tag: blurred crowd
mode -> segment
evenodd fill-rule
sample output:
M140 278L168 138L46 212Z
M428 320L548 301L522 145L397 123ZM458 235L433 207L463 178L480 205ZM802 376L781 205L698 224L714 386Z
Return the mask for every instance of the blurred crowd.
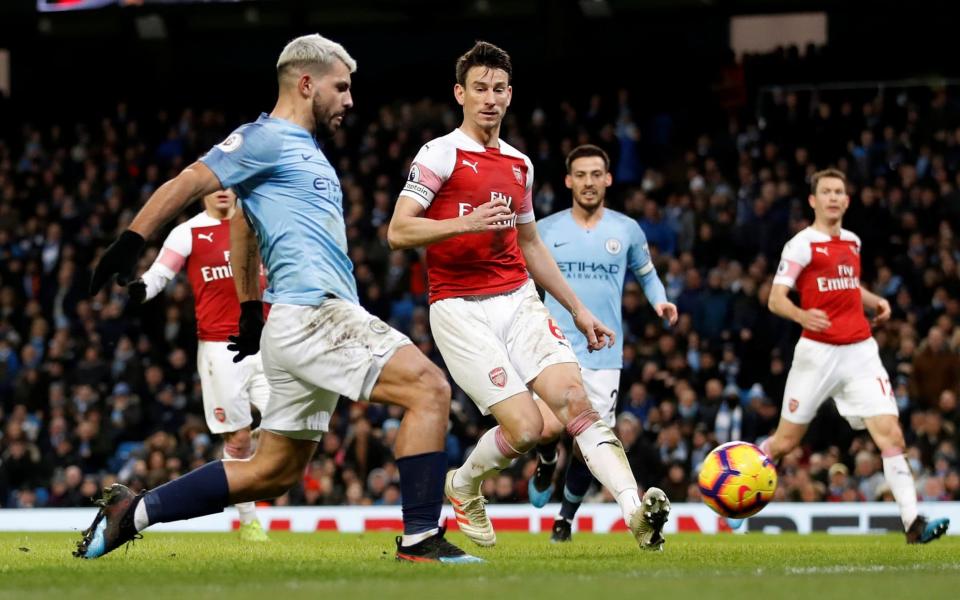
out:
M698 465L714 446L730 440L759 440L776 427L798 327L771 314L765 306L782 244L811 222L807 179L814 170L833 165L847 172L852 203L844 225L863 238L863 283L892 302L894 319L874 331L899 404L919 496L924 500L960 500L960 408L960 269L960 113L956 89L924 88L839 91L764 90L758 103L747 95L735 65L720 78L709 125L687 136L672 115L635 114L635 99L621 89L546 105L516 106L503 123L502 137L530 156L535 168L535 211L541 217L571 205L563 180L565 155L579 143L594 142L611 153L614 182L607 204L637 219L647 235L660 275L682 318L670 329L657 320L635 281L628 282L623 299L624 351L617 428L641 486L660 485L674 501L696 501ZM136 490L154 487L220 455L219 440L206 431L195 364L196 340L192 299L184 276L172 281L164 295L141 306L129 306L119 285L90 298L87 288L91 266L155 189L240 124L213 110L179 109L142 114L122 103L100 120L23 123L0 147L0 507L87 506L99 488L119 479ZM427 320L425 266L422 252L389 250L385 229L411 159L423 143L458 126L461 113L449 98L384 104L375 115L352 115L323 148L342 178L349 245L363 305L401 330L442 367ZM398 474L392 452L401 410L343 401L301 483L276 504L398 504ZM828 402L800 448L783 460L778 497L787 501L866 501L889 499L877 449L863 432L854 432ZM451 467L458 464L490 423L456 387L446 446ZM529 455L485 484L491 502L523 502L536 461ZM139 267L148 268L169 228L152 239ZM590 499L608 501L602 489Z

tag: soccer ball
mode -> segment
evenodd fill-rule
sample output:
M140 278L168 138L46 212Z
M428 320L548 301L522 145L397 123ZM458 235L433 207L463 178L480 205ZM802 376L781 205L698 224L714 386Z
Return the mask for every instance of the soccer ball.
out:
M746 518L759 512L772 498L777 486L777 471L771 460L756 446L749 443L736 441L724 444L711 451L704 461L699 476L698 483L703 502L718 514L731 518Z

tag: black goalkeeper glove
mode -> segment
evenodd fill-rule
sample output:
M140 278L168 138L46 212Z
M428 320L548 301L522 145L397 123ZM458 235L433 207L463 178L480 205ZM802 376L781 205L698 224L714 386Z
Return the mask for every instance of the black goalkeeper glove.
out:
M240 303L241 313L239 321L239 331L238 335L227 337L231 343L227 346L227 350L238 353L233 358L233 363L239 363L245 358L259 352L261 335L264 325L263 306L261 301L252 300Z
M125 285L133 279L139 256L145 244L144 238L133 231L125 230L107 249L94 269L90 285L90 295L96 295L111 279L115 274L119 285Z

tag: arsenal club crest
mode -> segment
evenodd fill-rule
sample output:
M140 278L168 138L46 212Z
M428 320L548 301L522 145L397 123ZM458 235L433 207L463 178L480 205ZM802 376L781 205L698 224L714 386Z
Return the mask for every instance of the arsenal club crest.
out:
M218 407L214 409L214 415L217 421L221 423L225 423L226 417L225 411L222 407Z
M799 401L795 398L791 398L789 401L788 406L789 411L793 414L797 410L799 405Z
M489 378L492 383L498 387L503 388L507 381L507 375L505 371L502 367L497 367L490 371Z
M522 186L524 185L523 177L523 173L520 167L516 165L513 165L512 170L515 178L518 184Z

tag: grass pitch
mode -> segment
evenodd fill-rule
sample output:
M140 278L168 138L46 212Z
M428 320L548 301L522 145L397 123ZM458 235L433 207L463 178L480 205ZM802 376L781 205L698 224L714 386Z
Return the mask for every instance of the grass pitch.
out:
M627 534L575 534L573 544L550 545L547 534L500 533L495 549L478 549L456 532L449 539L489 561L483 565L455 566L396 563L392 534L272 533L272 542L264 545L242 545L233 534L168 534L147 532L143 540L98 560L82 561L69 555L79 534L0 533L0 599L94 598L98 600L174 598L180 600L199 598L276 600L336 598L417 599L512 598L562 600L721 598L889 598L916 600L960 597L960 537L947 537L927 546L906 546L902 535L853 536L807 535L669 535L665 553L640 553Z

